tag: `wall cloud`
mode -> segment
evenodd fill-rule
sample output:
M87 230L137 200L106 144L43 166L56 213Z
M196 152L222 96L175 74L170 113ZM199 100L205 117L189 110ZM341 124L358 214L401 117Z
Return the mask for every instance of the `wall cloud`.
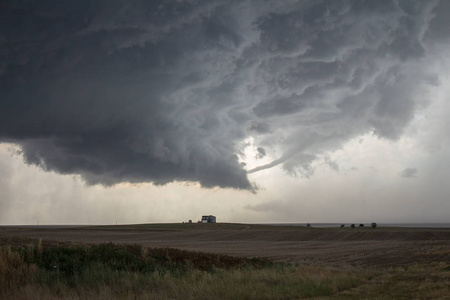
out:
M206 187L225 187L253 190L247 174L280 164L288 173L304 173L319 154L338 149L351 138L370 132L387 139L398 139L416 112L428 104L427 90L439 84L439 71L433 67L449 44L448 33L441 28L449 28L449 19L445 15L450 9L448 1L94 1L29 1L3 1L0 7L0 141L20 144L26 162L63 174L80 174L88 184L112 185L121 182L165 184L174 181L195 181ZM254 140L260 156L273 157L273 162L248 171L239 158L240 148L248 137Z

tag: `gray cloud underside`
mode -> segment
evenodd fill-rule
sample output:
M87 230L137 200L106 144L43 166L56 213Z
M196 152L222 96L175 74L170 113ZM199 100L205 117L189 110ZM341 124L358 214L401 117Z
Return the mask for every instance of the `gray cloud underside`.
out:
M418 170L416 169L418 168L406 168L399 174L401 177L408 178L412 178L417 177Z
M253 137L265 156L276 148L282 151L281 157L250 172L281 164L290 174L306 170L317 154L336 149L352 137L372 131L379 136L391 139L398 138L417 110L424 105L424 93L428 87L439 83L438 74L423 67L439 57L440 50L448 45L449 1L197 1L194 5L187 1L74 1L70 2L52 1L3 1L0 12L0 140L20 144L26 161L63 174L81 174L89 184L113 184L124 181L162 184L173 181L196 181L207 187L215 186L252 189L246 171L237 156L239 143L248 137Z

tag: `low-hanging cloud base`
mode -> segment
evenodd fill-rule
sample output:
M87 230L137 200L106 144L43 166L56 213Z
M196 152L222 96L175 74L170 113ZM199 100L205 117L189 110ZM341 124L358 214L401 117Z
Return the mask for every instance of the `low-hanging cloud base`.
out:
M309 175L311 164L323 153L340 149L348 140L369 132L383 138L398 139L414 116L430 102L427 92L440 84L439 63L449 44L448 34L450 5L447 1L199 1L195 4L185 1L131 1L127 2L91 1L60 2L4 1L0 6L0 141L20 144L26 163L63 174L80 174L88 184L112 185L120 182L165 184L174 181L195 181L206 187L226 187L255 190L247 175L280 164L287 173ZM250 138L254 139L256 157L274 157L273 161L247 171L242 159L245 141ZM402 173L405 178L416 174L409 169Z

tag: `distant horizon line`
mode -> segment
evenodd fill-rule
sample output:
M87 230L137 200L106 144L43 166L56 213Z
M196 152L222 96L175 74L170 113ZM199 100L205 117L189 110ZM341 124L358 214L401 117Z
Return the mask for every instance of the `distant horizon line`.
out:
M62 224L58 223L30 224L0 224L0 227L74 227L97 226L112 226L135 225L141 225L176 224L189 223L187 222L160 222L138 223L120 223L117 222L113 223L100 223L96 224L80 223ZM352 224L358 225L360 224L369 225L373 222L301 222L218 222L216 223L229 224L239 224L262 225L296 226L305 226L309 224L314 227L332 227L342 225L350 226ZM450 222L381 222L377 222L378 226L408 227L431 227L450 228Z

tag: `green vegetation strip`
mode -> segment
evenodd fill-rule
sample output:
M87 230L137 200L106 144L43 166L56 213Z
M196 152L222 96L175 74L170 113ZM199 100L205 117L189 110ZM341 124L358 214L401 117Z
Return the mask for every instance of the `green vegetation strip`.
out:
M27 264L35 264L41 269L56 271L60 275L68 277L79 274L87 268L94 266L102 265L106 266L113 271L121 271L145 273L160 272L181 275L193 269L205 271L214 271L214 269L251 268L261 268L275 266L274 262L267 260L253 258L253 259L234 257L230 256L187 251L169 248L146 248L139 245L119 245L108 243L109 244L91 245L72 245L68 247L60 247L60 246L45 248L41 246L30 246L26 248L15 249Z
M371 270L348 267L295 266L264 259L253 259L165 248L148 248L137 245L122 245L110 244L88 245L45 243L40 241L33 244L13 243L9 245L0 246L0 299L287 299L336 297L340 299L354 299L361 295L361 290L373 292L373 297L379 297L377 286L394 291L397 283L404 284L402 277L406 274L415 281L420 274L433 274L432 279L438 281L448 278L448 264L439 264L439 273L430 273L430 267L412 269ZM436 297L437 286L439 293L446 293L445 285L428 285L426 290L432 291ZM392 286L386 284L385 278L390 278Z

